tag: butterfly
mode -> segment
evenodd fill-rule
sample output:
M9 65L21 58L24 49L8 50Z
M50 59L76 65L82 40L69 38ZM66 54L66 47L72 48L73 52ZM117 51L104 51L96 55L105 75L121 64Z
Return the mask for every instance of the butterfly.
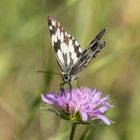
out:
M67 32L65 30L62 26L57 20L50 16L47 17L47 18L49 33L50 33L52 45L56 56L57 61L59 66L62 71L61 75L63 82L60 86L61 89L64 84L68 83L71 89L71 81L72 81L78 78L76 75L82 70L90 63L92 59L96 57L96 55L105 45L105 41L100 42L101 37L104 35L105 31L105 29L102 29L91 42L83 52L79 44L74 37Z

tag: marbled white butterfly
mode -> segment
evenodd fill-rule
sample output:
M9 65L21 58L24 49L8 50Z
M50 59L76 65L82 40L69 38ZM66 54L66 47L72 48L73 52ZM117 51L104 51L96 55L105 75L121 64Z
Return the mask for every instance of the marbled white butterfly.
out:
M61 87L66 83L68 83L70 86L71 88L71 81L75 80L77 78L76 75L91 62L92 59L95 58L96 54L105 46L105 41L101 42L100 41L101 37L104 35L105 31L105 29L101 30L97 35L91 42L83 52L79 44L75 39L73 36L72 36L67 32L66 32L62 26L57 20L50 16L49 15L47 19L48 23L48 26L51 38L53 48L56 55L57 61L62 71L62 77L63 83L59 86Z

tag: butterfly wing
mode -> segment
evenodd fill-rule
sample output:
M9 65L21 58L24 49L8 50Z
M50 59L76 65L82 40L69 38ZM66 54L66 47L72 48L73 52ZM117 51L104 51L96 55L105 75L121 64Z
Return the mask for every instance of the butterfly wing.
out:
M48 26L52 42L52 45L54 49L56 55L57 61L62 71L64 72L72 68L72 67L76 62L77 61L79 56L81 55L82 51L79 44L75 39L73 36L72 36L67 32L64 29L60 23L52 17L50 16L49 15L47 19L48 23Z
M87 49L85 49L81 55L78 60L72 68L71 71L71 75L76 75L78 73L90 63L93 58L95 58L97 53L101 51L100 50L105 46L105 41L101 42L100 41L101 37L104 35L105 31L105 29L101 30L98 34L92 41L88 46Z

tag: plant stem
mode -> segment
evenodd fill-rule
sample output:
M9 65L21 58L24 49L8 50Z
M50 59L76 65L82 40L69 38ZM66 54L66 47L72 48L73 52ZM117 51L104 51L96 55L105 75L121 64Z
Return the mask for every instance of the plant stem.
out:
M70 140L74 140L75 128L76 130L77 123L72 123L71 133L70 136Z

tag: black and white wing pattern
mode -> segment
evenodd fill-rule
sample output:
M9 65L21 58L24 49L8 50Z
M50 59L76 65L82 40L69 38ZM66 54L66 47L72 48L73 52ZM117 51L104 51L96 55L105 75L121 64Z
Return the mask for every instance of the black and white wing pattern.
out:
M97 53L101 51L100 50L105 46L105 41L101 42L100 41L101 37L104 35L105 31L105 29L101 30L98 34L91 42L85 50L84 50L75 64L72 68L70 74L72 75L76 75L78 73L90 63L93 58L95 58Z
M72 36L67 32L64 29L60 23L52 17L50 16L49 15L47 19L48 23L48 26L52 42L52 44L54 51L56 55L57 61L62 71L62 78L63 82L60 86L60 87L66 83L68 83L70 86L71 88L71 84L70 82L75 79L75 76L92 61L93 58L95 58L97 53L101 51L101 50L105 45L105 41L100 41L101 37L104 35L105 31L105 29L101 30L91 42L83 52L82 51L79 44L75 39L73 36Z
M50 33L52 44L53 47L56 55L57 61L60 67L63 72L70 70L72 70L71 69L77 61L82 52L82 51L79 44L75 39L74 37L69 34L69 33L65 31L61 24L52 17L50 16L47 17L49 31Z

